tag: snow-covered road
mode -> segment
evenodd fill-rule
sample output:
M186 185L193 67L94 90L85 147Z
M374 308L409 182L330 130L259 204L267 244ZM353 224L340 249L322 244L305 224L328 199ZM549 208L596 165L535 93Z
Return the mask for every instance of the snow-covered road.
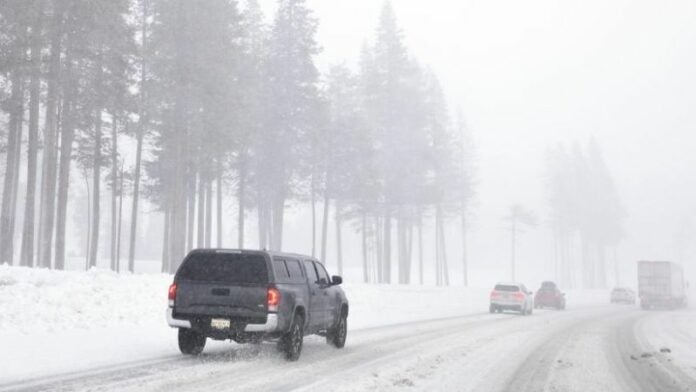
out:
M252 345L216 345L199 357L191 358L174 355L99 368L86 371L0 385L0 390L52 390L174 391L223 390L285 391L290 390L322 391L399 390L494 391L673 391L696 390L696 327L696 312L688 310L675 312L645 312L629 306L587 306L563 311L537 311L531 318L510 314L482 314L351 330L345 350L336 350L317 337L308 337L300 361L288 364L277 353L274 344Z

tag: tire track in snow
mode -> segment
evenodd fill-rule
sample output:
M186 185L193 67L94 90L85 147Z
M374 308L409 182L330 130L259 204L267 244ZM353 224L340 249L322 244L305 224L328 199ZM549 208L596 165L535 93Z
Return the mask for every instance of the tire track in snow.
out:
M179 355L151 360L144 360L102 367L85 371L75 372L0 385L0 391L33 391L115 390L134 389L151 390L171 378L173 384L164 389L185 389L189 382L181 377L181 373L187 373L190 378L203 381L218 377L226 378L224 374L231 370L235 373L235 385L240 385L241 379L257 380L266 378L268 370L266 365L258 362L270 361L273 367L313 369L309 363L313 358L324 361L334 356L340 357L343 351L359 351L359 347L350 344L351 335L367 336L369 344L379 345L375 340L391 341L393 345L413 338L412 335L390 336L401 330L428 329L430 324L438 325L451 322L464 324L473 323L488 316L484 314L475 314L459 317L419 321L355 330L350 331L346 349L342 351L332 349L323 343L323 339L309 338L300 361L293 364L286 363L276 351L273 344L264 344L258 347L251 345L240 345L215 353L203 355L199 357L186 357ZM197 385L193 383L188 390L196 390ZM441 333L436 329L431 334ZM224 382L229 387L229 379ZM322 344L316 344L319 339Z
M640 324L653 314L641 311L632 311L609 314L596 314L556 333L532 350L500 391L550 391L589 390L615 390L655 392L696 391L696 382L673 364L653 347L649 346L640 334ZM593 355L576 355L584 345L595 351ZM602 365L605 361L608 368L604 373L588 371Z
M624 376L624 381L631 391L660 392L696 391L696 381L679 368L673 364L669 358L659 352L659 348L652 347L643 333L641 326L649 317L660 317L660 313L641 312L642 314L628 319L619 325L615 333L615 341L614 362L617 368L621 368L625 371L619 373Z

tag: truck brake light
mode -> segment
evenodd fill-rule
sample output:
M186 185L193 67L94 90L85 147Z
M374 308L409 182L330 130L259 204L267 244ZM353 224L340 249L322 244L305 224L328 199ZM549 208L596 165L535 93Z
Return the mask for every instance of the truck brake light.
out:
M172 283L169 287L168 291L168 295L169 305L170 307L174 305L174 302L176 298L177 290L177 285L176 283Z
M271 311L278 311L278 306L280 302L281 295L278 289L273 287L269 287L267 291L267 302L268 310Z

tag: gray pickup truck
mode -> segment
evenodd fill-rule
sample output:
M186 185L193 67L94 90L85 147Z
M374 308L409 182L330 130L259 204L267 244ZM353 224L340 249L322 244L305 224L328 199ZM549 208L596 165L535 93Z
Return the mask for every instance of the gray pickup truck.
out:
M339 286L342 282L341 276L330 277L321 263L312 257L294 254L247 250L197 249L187 255L179 268L169 289L169 304L166 315L168 324L178 329L178 342L181 353L194 355L202 353L207 338L219 340L231 339L239 343L258 343L265 340L277 341L279 348L288 360L297 360L300 355L304 336L311 334L325 335L328 343L340 349L345 345L347 333L348 302L343 291Z

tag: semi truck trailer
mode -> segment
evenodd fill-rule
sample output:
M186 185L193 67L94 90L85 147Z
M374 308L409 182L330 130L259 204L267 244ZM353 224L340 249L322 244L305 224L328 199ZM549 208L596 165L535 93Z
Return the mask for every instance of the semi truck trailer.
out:
M667 261L638 261L637 269L638 277L638 293L642 309L664 308L669 309L674 309L685 306L687 302L686 290L687 286L682 268L679 264Z

